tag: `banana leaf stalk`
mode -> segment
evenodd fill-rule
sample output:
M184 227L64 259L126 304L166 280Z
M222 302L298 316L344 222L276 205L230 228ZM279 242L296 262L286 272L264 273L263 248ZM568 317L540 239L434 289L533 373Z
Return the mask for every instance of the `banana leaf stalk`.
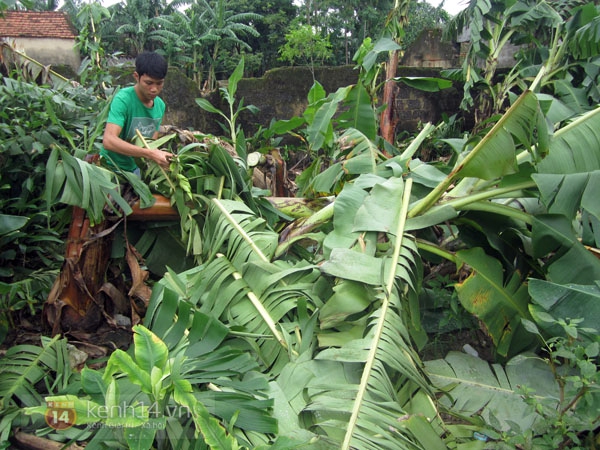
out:
M172 192L175 192L176 188L171 180L167 175L166 171L159 164L158 168L159 167L165 179L168 183L170 186L172 190ZM147 149L151 149L151 148L146 140L139 130L136 130L136 134L143 144L143 146Z
M382 337L385 321L390 304L390 294L393 288L397 270L393 269L390 272L386 281L386 289L384 297L382 301L381 311L377 326L366 363L362 373L361 380L350 419L347 428L343 443L341 448L344 450L350 449L350 444L355 431L358 418L368 387L369 379L371 378L376 358L376 354L379 348L378 344ZM402 206L395 235L396 237L391 266L389 267L396 268L398 263L407 215L412 183L412 179L408 178L406 182L402 202Z
M293 243L301 239L307 238L310 232L325 224L330 222L334 213L334 202L332 201L328 205L308 217L296 221L287 226L280 234L279 243L275 252L275 257L279 257L291 247Z
M248 291L246 295L258 312L271 331L273 335L280 345L286 350L288 350L288 346L283 336L277 328L277 325L267 310L261 302L260 298L252 291ZM233 272L233 276L235 280L239 280L244 277L238 272ZM217 255L217 257L223 257L223 255Z
M530 91L525 91L487 134L456 166L441 183L411 209L407 215L410 219L426 212L438 202L453 184L462 177L467 179L474 176L484 179L493 179L514 172L514 166L516 162L516 151L512 135L522 135L526 133L526 128L537 113L538 104L535 95Z
M0 45L0 60L2 59L1 54L5 49L11 52L17 57L22 58L28 61L28 63L34 64L38 69L37 74L42 73L44 77L44 83L50 81L53 83L57 80L65 83L69 83L71 81L65 77L52 69L22 52L12 47L6 43L2 42Z
M333 195L326 197L321 197L313 199L306 198L286 197L268 197L266 198L272 206L282 213L295 219L307 218L332 203L334 199Z
M246 232L237 222L222 204L217 198L213 198L212 201L218 208L227 220L242 237L250 246L253 250L264 262L269 263L269 259L266 257L262 251L251 238Z

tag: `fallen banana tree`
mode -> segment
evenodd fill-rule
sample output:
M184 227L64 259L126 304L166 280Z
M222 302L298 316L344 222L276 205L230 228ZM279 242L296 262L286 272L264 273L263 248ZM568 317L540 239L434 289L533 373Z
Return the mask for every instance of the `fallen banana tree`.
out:
M552 365L532 356L548 336L530 325L544 316L534 312L530 277L564 284L598 278L599 263L584 246L568 223L579 216L564 214L583 208L592 222L598 219L594 204L585 193L597 171L580 145L580 135L597 136L597 109L545 139L545 125L534 93L527 91L481 141L463 144L452 169L446 172L413 159L418 144L389 159L369 150L371 146L354 131L354 153L312 182L323 187L337 169L346 174L342 189L331 203L291 227L293 239L275 232L267 219L259 217L260 201L243 202L243 190L229 200L184 190L185 208L174 202L180 212L203 211L195 216L198 230L181 236L198 236L201 241L184 247L196 250L197 267L180 273L169 271L154 289L143 323L174 351L185 334L188 357L233 348L254 359L251 371L225 375L186 372L194 397L205 398L205 381L217 402L210 412L220 418L238 444L252 449L288 441L300 446L312 442L326 448L451 448L462 444L485 445L481 439L501 439L502 433L518 432L500 412L509 407L536 431L544 430L541 419L523 398L522 383L533 384L530 377L518 378L513 370L535 370L538 392L525 397L547 405L562 386ZM469 276L456 287L462 304L482 321L494 342L499 361L514 357L505 370L497 364L487 371L488 363L464 355L447 357L445 361L421 363L417 352L427 339L420 323L419 298L423 275L423 263L436 254L466 269ZM263 433L240 425L227 410L231 410L225 391L235 391L247 375L264 381L261 390L251 390L253 397L271 399L270 413L278 420L278 429ZM575 208L567 178L576 174L553 173L564 156L585 162L570 171L584 171ZM191 160L215 161L244 175L247 168L214 146L209 152L191 155ZM449 412L462 418L462 425L446 425L439 411ZM460 367L479 367L483 380L472 379ZM450 234L430 240L432 228L447 229ZM578 428L582 440L598 420L591 416L592 427ZM222 177L216 193L232 192ZM126 436L115 430L110 438L122 443ZM566 305L553 311L567 316L573 310ZM450 241L466 247L457 251L447 248ZM591 302L589 314L598 315L597 303ZM438 393L445 392L452 401L438 400ZM208 327L221 337L208 339ZM593 405L598 391L588 391ZM479 242L478 247L466 248L467 242ZM567 382L568 395L578 396ZM579 270L571 270L575 257ZM166 442L175 438L167 430ZM600 149L596 141L587 148ZM422 142L430 127L417 140Z
M53 432L56 439L87 441L90 449L108 442L117 446L175 448L195 442L223 448L313 445L318 448L482 448L490 438L508 442L524 435L502 411L516 411L535 439L560 433L547 420L553 407L568 432L560 445L592 439L597 425L597 331L589 331L599 322L595 282L600 279L599 263L587 248L597 248L599 210L594 196L600 149L598 108L565 124L550 124L534 90L524 92L488 131L475 137L446 141L455 151L448 164L427 164L417 158L419 147L437 127L429 125L402 151L385 146L390 156L385 155L375 134L375 115L364 84L345 88L328 96L317 83L308 97L313 99L302 122L309 151L318 157L303 179L302 192L322 203L318 211L296 220L269 199L253 191L246 157L236 149L245 149L244 137L236 133L235 146L225 146L211 138L180 147L169 173L151 165L145 173L147 184L135 178L114 179L115 175L56 150L49 166L48 199L84 208L93 226L103 219L107 205L116 215L130 216L130 204L121 200L120 182L127 180L139 192L143 210L153 202L152 192L167 196L180 218L165 234L146 227L133 244L145 257L145 264L164 276L153 287L142 323L150 333L136 327L138 340L127 354L118 353L108 371L84 370L81 383L73 380L70 392L97 405L142 407L141 417L125 417L128 427L97 431L84 428L93 418L82 416L69 432ZM420 313L424 271L442 257L467 276L455 283L461 304L478 318L495 344L496 365L452 353L442 361L422 363L418 353L427 340ZM169 410L199 401L220 421L213 436L199 441L199 415L172 416ZM65 379L77 378L47 355L63 347L55 340L20 364L26 371L44 367L65 372ZM40 398L28 396L40 378L11 373L7 381L24 383L24 389L8 389L9 400L39 409ZM354 98L342 121L344 129L335 133L332 124L337 107ZM567 350L576 356L566 372L557 369L556 362ZM583 298L588 322L572 322ZM157 418L144 413L143 406L158 401ZM156 433L146 431L153 420L166 426ZM33 414L31 427L44 427L41 416ZM520 370L535 370L537 377L518 377ZM441 412L457 416L459 423L448 423ZM327 170L319 171L324 159L317 151L327 152ZM273 127L289 131L298 121ZM120 417L105 417L109 424L119 423ZM556 393L568 400L556 403Z

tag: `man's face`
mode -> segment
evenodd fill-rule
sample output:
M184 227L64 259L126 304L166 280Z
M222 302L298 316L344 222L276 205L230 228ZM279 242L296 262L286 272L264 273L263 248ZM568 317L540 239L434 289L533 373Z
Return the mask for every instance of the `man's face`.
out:
M140 76L134 71L134 77L137 83L136 86L137 86L136 91L141 100L146 103L152 101L159 95L163 88L164 83L164 79L159 79L153 78L146 74Z

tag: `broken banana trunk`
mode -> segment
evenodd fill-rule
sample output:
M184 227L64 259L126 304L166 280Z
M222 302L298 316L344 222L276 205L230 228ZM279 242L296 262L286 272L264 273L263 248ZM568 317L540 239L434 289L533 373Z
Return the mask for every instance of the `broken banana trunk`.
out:
M138 323L148 303L151 291L146 282L149 273L141 268L140 263L142 259L133 246L127 243L126 261L131 273L131 285L128 292L121 292L105 280L109 266L114 232L123 219L117 221L106 219L95 226L90 226L90 221L83 208L73 207L72 218L66 244L65 261L43 308L43 319L46 326L52 330L52 335L74 332L86 333L96 331L103 323L113 326L119 325L113 316L115 312L129 317L132 325ZM180 219L176 210L172 208L168 198L156 195L156 202L152 207L141 209L138 201L132 206L133 212L124 220L131 221L155 221ZM140 311L139 300L144 305Z

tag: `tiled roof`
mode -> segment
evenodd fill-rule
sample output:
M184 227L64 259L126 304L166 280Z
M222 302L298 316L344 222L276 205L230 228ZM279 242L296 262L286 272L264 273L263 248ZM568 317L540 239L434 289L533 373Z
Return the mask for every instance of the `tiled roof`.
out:
M24 37L47 38L56 38L73 39L79 35L71 23L67 14L62 12L50 11L4 11L4 17L0 17L0 38L5 37Z

